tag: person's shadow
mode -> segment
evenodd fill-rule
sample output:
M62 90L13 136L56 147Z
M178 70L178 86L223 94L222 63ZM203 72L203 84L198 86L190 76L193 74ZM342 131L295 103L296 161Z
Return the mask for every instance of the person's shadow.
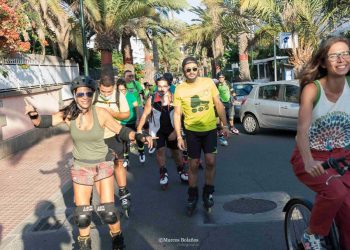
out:
M42 249L59 250L63 249L62 242L66 245L71 244L71 237L67 229L64 225L65 217L64 213L61 215L56 213L55 205L50 201L46 200L42 200L37 203L35 210L35 214L37 218L36 222L27 224L23 229L22 232L23 250L37 250Z

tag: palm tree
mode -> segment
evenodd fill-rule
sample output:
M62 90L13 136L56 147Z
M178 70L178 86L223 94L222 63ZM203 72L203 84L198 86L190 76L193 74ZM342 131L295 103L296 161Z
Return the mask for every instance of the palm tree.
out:
M332 30L328 28L331 20L333 28L341 25L344 21L349 20L349 15L344 10L349 10L349 7L341 1L337 1L340 5L335 4L331 5L329 0L282 0L278 1L258 0L240 0L242 10L258 18L259 22L255 23L259 28L257 33L263 36L267 36L271 39L279 32L291 32L293 35L298 34L298 46L288 51L290 55L290 62L295 66L296 77L305 63L309 61L313 51L317 46L321 39L328 36ZM339 7L344 6L343 10Z
M123 27L122 40L122 50L124 61L124 67L126 68L133 69L132 53L130 41L131 36L138 37L139 33L146 34L152 31L152 35L148 34L148 36L144 38L145 46L151 45L153 56L154 65L157 71L159 70L157 43L153 39L154 35L156 37L158 32L173 32L176 25L171 26L167 24L168 16L169 11L177 11L181 10L187 6L186 1L182 0L175 3L167 0L160 6L155 7L145 6L143 13L149 13L141 17L132 19L127 22ZM146 30L146 33L140 31L141 29ZM152 57L147 56L147 59Z
M102 74L112 74L112 52L114 49L118 49L121 34L123 33L123 27L127 24L129 20L149 15L156 8L176 8L184 4L184 0L173 1L169 0L132 0L134 1L126 0L86 0L85 3L89 25L94 31L96 35L95 43L97 50L101 51L101 64Z
M224 53L224 47L222 33L222 25L220 21L220 17L222 14L223 10L222 6L223 2L222 0L217 1L211 0L206 0L202 2L206 5L206 8L198 7L192 7L190 11L194 13L198 16L198 19L192 20L198 23L190 25L181 33L181 41L187 44L194 44L194 52L200 55L200 57L212 57L212 76L216 75L216 70L220 60ZM205 50L206 55L202 55ZM206 58L204 58L203 62L206 62Z
M68 49L70 38L71 32L75 25L73 18L66 13L61 7L59 0L25 0L27 1L21 0L22 4L28 4L28 8L32 11L31 18L35 27L31 26L38 34L42 49L44 55L45 53L45 37L46 33L53 33L54 38L54 42L53 47L57 46L60 53L61 59L67 59L68 55Z

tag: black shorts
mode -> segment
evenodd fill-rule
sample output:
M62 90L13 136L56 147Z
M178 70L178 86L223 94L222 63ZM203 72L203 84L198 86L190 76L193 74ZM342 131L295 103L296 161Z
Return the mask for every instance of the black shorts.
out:
M157 139L156 140L156 149L158 149L167 146L167 148L173 149L174 150L178 149L177 145L177 141L176 139L171 141L168 138L171 133L165 133L159 130L156 135L159 138Z
M192 159L199 159L201 155L201 150L203 150L204 154L211 153L216 154L217 152L217 129L212 130L203 132L198 132L187 130L185 131L186 135L186 137L188 156Z
M123 142L117 137L119 136L115 136L108 138L104 139L105 142L108 147L109 148L115 152L119 160L124 158L123 153Z

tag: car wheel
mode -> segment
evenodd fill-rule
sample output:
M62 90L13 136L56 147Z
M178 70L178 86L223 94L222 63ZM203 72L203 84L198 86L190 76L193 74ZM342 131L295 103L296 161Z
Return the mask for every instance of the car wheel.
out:
M243 127L246 132L246 133L251 134L256 134L259 130L260 129L259 124L255 116L250 114L248 114L244 116L243 121Z

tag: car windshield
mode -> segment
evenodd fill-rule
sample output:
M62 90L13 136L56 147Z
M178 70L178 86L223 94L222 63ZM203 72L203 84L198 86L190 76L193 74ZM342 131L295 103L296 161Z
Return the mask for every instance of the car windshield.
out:
M249 84L234 84L233 87L235 92L237 96L244 96L249 95L249 94L251 91L253 87L253 85Z

